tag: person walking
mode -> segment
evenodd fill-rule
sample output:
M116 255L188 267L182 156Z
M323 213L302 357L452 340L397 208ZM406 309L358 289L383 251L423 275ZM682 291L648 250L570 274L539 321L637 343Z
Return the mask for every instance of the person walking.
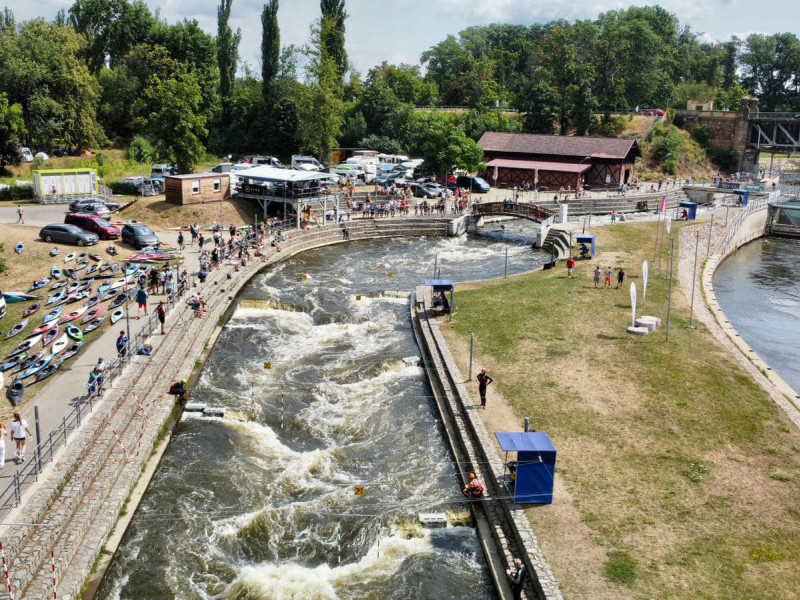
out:
M481 403L481 407L485 409L486 407L486 394L488 385L493 384L493 379L489 376L486 368L482 368L480 372L477 377L478 382L479 392Z
M569 256L566 262L566 266L568 273L568 278L572 278L576 262L574 258L575 257Z
M27 437L28 436L32 435L27 422L22 418L18 412L15 412L13 416L13 420L9 428L10 430L10 434L16 445L15 457L19 463L24 463Z
M165 335L165 323L166 313L165 304L164 300L160 300L159 304L156 310L157 316L160 323L161 331L161 335Z
M622 287L624 282L625 274L623 267L620 267L618 271L617 278L617 289L621 288Z
M526 572L525 566L520 559L516 558L513 562L513 567L507 570L507 576L511 585L512 595L515 600L519 600L523 591Z
M202 233L200 233L198 239L198 241L199 251L202 252L203 247L205 239Z
M128 351L128 343L129 341L123 329L120 333L116 341L116 347L119 359L123 368L125 365L125 359L127 355Z
M594 273L594 284L595 288L598 288L600 283L601 278L601 274L600 267L596 266Z
M191 244L193 245L197 242L198 238L199 229L197 225L196 224L192 224L190 228L191 238Z
M17 210L18 218L17 224L25 224L24 219L24 212L20 204L18 206Z
M177 238L177 242L180 250L183 251L185 248L185 241L184 236L182 231L180 231Z
M137 311L137 317L138 319L143 308L146 316L147 314L147 310L148 292L141 286L136 293Z
M605 282L605 288L609 288L611 287L611 283L613 272L613 271L609 265L604 272Z

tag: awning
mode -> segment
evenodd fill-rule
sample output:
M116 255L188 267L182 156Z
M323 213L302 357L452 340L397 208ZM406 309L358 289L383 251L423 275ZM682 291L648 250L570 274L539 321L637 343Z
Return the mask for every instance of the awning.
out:
M555 452L555 448L546 433L542 432L496 432L495 435L502 450L506 452Z
M487 163L487 167L494 168L494 167L535 171L535 170L568 173L582 174L593 166L585 163L581 164L540 161L531 161L508 159L495 159Z
M331 175L327 173L283 169L267 166L257 166L238 173L238 177L253 180L259 180L279 183L302 182L326 179L330 179Z

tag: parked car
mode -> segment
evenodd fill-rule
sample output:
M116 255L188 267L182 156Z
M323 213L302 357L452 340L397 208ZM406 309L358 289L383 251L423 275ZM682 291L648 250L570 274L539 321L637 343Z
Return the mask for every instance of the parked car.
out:
M311 156L307 156L293 155L291 165L293 170L316 171L324 171L324 166Z
M30 163L34 161L34 157L32 152L31 152L30 148L26 147L20 147L18 150L19 155L22 162Z
M92 203L83 203L73 212L94 215L96 215L102 218L107 218L110 216L111 212L105 204L101 202L94 202Z
M98 235L100 239L111 240L120 238L120 230L105 219L95 215L82 213L68 213L65 218L65 223L75 225L86 231L94 233Z
M143 223L128 223L123 226L121 233L121 237L123 242L130 244L138 250L148 247L158 248L160 241L153 231Z
M72 202L69 206L69 212L90 212L82 209L83 206L90 205L103 204L109 211L113 212L117 210L122 206L119 203L107 201L100 198L92 197L86 197Z
M437 192L429 188L422 184L416 183L410 183L409 186L412 191L414 196L418 198L425 198L430 199L435 198L438 196Z
M161 164L154 164L151 169L151 178L163 178L167 176L175 175L178 171L177 167L173 165Z
M477 193L488 193L490 190L490 185L482 177L474 177L462 175L459 175L456 180L456 185L461 188L464 188Z
M80 246L94 245L100 240L97 234L86 231L75 225L69 224L51 224L42 228L39 233L40 238L49 243L61 243L74 244Z

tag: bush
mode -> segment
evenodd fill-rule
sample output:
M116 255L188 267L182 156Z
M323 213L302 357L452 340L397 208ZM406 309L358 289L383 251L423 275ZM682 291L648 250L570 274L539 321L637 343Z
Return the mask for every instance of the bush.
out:
M383 136L373 134L361 139L358 144L362 148L374 150L380 153L391 154L403 154L403 148L400 142L394 139Z
M615 137L621 134L627 126L630 120L624 116L617 116L613 117L608 114L604 114L599 120L593 119L589 129L589 135L597 135L605 137Z
M95 158L96 161L98 166L102 167L103 166L107 163L107 157L105 153L101 151L96 153Z
M710 134L707 125L700 124L697 125L692 133L692 138L705 149L707 149L711 147L710 138Z
M7 268L7 264L3 255L4 255L5 247L3 243L0 243L0 274L6 272Z
M34 157L34 160L32 164L32 170L41 170L44 166L44 160L40 157Z
M25 200L31 200L34 196L33 186L18 186L14 185L0 190L0 200L12 201Z
M133 138L128 149L128 157L137 163L147 163L151 162L154 154L153 148L150 142L142 136L138 135Z

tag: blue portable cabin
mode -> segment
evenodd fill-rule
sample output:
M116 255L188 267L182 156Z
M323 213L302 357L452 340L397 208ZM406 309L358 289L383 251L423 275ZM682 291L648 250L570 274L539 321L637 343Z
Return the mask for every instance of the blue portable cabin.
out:
M679 202L678 210L678 219L680 217L684 208L687 212L687 220L692 221L696 220L698 204L694 202L686 201Z
M583 243L589 247L590 251L590 256L584 257L582 258L589 258L594 259L596 255L596 239L594 235L586 234L575 234L571 237L574 239L576 245L579 246Z
M425 285L433 287L433 293L439 293L446 294L448 291L450 294L449 307L444 311L451 313L455 311L455 285L453 280L447 280L436 279L432 280L425 280Z
M512 492L516 503L526 503L551 504L554 486L554 480L557 452L547 434L543 432L498 432L494 433L507 458L509 452L517 452L517 457L515 467L516 477L512 479Z

